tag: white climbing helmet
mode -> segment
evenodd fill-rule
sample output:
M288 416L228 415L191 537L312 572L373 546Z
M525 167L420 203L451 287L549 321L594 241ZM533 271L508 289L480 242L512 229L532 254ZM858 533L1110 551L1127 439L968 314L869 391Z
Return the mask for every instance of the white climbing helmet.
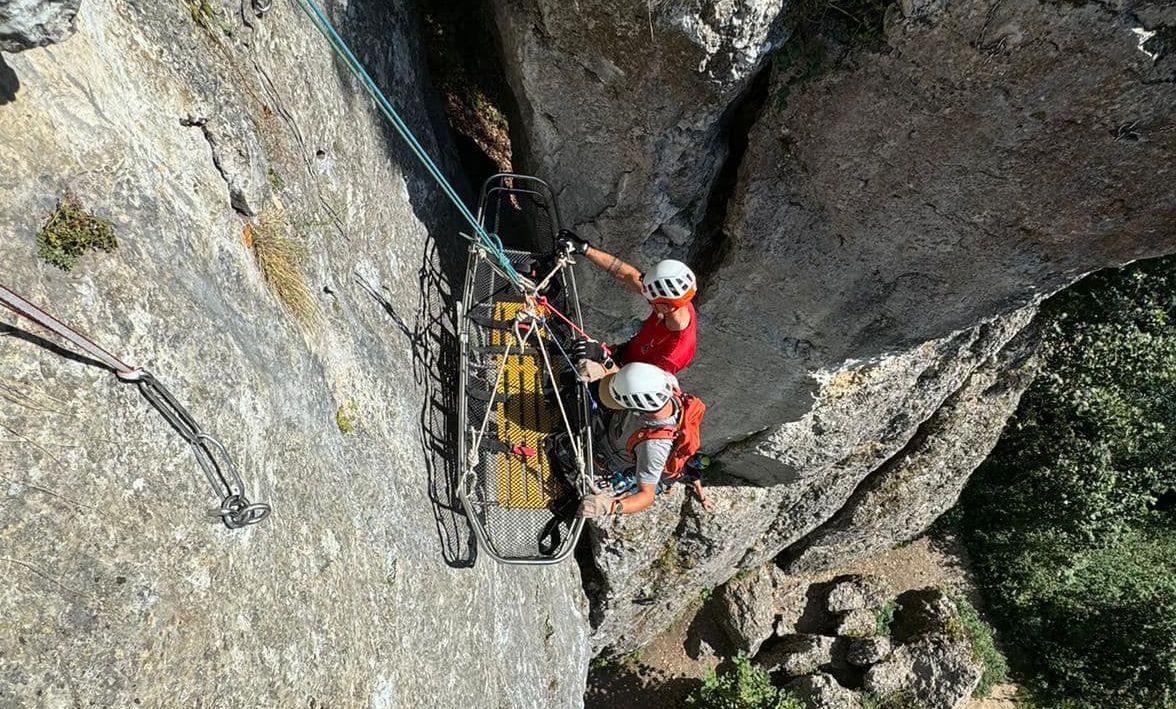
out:
M646 298L653 304L664 303L672 305L676 308L683 306L692 299L696 292L696 278L694 272L683 262L671 259L667 259L659 262L642 277L643 291Z
M633 410L651 412L659 410L670 400L677 385L676 378L658 367L647 363L633 362L626 365L603 381L600 390L601 402L607 407L618 410Z

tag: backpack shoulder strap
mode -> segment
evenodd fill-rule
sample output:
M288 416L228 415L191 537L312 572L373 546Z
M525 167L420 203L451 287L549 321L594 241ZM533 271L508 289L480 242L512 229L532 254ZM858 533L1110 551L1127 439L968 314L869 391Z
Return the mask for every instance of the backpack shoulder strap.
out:
M627 449L630 454L635 456L635 450L636 446L643 442L650 440L663 439L674 439L677 435L677 426L654 427L644 427L634 432L630 437L627 443Z
M684 410L681 392L675 387L674 395L677 402L678 421L673 424L659 427L641 427L630 436L626 446L630 455L635 455L635 447L644 441L658 439L675 439L682 427Z

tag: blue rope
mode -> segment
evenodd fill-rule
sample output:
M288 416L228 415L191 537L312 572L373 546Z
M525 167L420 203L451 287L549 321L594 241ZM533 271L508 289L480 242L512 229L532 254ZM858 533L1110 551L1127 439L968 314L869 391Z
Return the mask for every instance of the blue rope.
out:
M380 89L335 29L316 0L298 0L299 4L338 56L344 60L353 75L357 78L374 101L381 112L389 121L473 229L477 238L463 236L473 243L477 243L492 255L505 274L516 286L521 284L522 278L506 254L499 237L486 231L462 201L455 190Z

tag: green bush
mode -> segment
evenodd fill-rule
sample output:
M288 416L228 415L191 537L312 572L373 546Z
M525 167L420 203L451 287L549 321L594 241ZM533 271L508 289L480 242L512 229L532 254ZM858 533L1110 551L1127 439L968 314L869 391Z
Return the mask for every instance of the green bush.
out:
M703 677L702 682L686 699L686 706L698 709L803 709L803 703L784 690L774 687L767 672L761 668L752 665L746 654L740 653L733 658L733 667L721 673L713 670Z
M974 696L987 697L994 685L1007 681L1008 675L1008 662L996 645L993 630L980 616L975 607L965 597L952 595L952 599L957 606L960 631L968 640L972 650L973 659L983 666L983 674L979 683L974 691Z
M961 527L998 621L1006 623L1017 646L1012 657L1034 697L1046 705L1137 707L1172 706L1176 698L1176 257L1144 263L1122 271L1096 274L1051 301L1042 312L1048 325L1043 374L1027 392L992 456L979 469L963 495Z

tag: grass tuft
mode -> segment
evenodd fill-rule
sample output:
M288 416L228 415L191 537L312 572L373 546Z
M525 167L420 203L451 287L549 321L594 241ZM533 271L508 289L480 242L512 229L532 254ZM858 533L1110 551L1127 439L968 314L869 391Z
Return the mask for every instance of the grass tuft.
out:
M111 222L95 216L86 211L75 196L67 194L58 203L55 209L37 235L37 242L40 257L49 263L68 271L75 266L80 256L94 248L108 253L118 248L117 240Z
M211 30L216 11L209 0L189 0L188 6L192 19L197 25L206 30Z
M304 243L292 236L283 210L275 205L262 214L258 225L247 231L247 238L251 237L254 257L265 282L290 313L300 322L307 325L313 324L317 319L317 309L302 271L309 259L309 253Z

